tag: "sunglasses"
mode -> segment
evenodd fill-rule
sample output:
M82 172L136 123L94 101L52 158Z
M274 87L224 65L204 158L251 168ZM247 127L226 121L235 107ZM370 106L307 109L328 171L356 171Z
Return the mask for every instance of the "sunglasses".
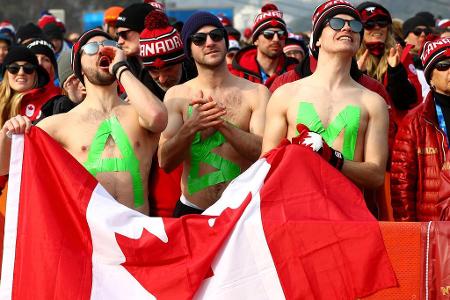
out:
M356 20L346 20L339 18L333 18L329 19L328 24L333 30L338 31L344 28L345 24L349 24L348 25L354 33L359 33L362 31L363 27L362 23L360 21Z
M217 42L221 41L225 36L225 32L222 28L218 28L206 33L199 32L192 35L191 36L191 41L197 46L203 46L206 42L208 34L212 41Z
M390 24L388 20L372 20L364 23L364 28L368 30L372 30L373 29L377 26L381 28L385 28L386 27Z
M125 31L118 32L117 31L116 36L117 41L120 37L121 38L125 40L127 40L127 37L128 33L132 30L123 30Z
M286 31L282 30L264 30L262 33L265 38L269 40L272 40L274 37L276 33L277 35L279 40L284 40L287 38Z
M450 61L444 61L437 63L435 66L435 68L439 71L448 71L446 70L450 69Z
M115 47L119 48L117 42L112 40L103 40L105 41L97 42L92 42L88 43L81 47L81 51L88 55L93 55L97 54L100 48L100 45L104 47L108 46L111 47Z
M15 63L8 65L6 68L8 72L14 75L18 73L20 70L21 67L26 74L31 74L36 70L36 66L30 63L25 63L27 64L20 65L16 63Z
M416 28L413 30L413 34L417 36L420 36L423 32L426 36L432 33L431 29L427 28Z

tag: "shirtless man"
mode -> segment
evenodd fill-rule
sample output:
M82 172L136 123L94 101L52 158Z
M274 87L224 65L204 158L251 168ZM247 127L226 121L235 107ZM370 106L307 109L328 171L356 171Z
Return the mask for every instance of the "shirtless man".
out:
M100 30L94 29L83 34L73 48L72 65L75 74L85 85L87 94L85 100L69 112L52 116L41 121L38 125L57 141L93 174L111 195L121 203L145 214L150 213L147 198L147 181L153 154L156 150L160 134L167 124L167 112L163 104L136 78L132 74L125 63L125 56L110 36ZM6 133L23 133L29 130L31 123L26 117L16 116L6 122L0 133L0 149L2 154L0 162L0 173L8 173L10 141ZM127 103L118 98L116 78L119 79L128 94Z
M387 147L388 113L385 101L378 95L365 88L352 79L350 75L351 60L360 46L362 27L358 12L348 1L338 1L325 2L315 10L313 17L313 34L310 47L314 55L318 55L317 69L311 76L285 85L276 90L269 102L266 115L267 119L263 141L263 154L277 146L282 139L286 137L290 139L298 134L296 126L299 123L306 125L312 132L301 135L301 142L311 146L357 185L364 188L375 188L383 184L388 151ZM329 149L328 145L338 150ZM322 137L317 139L318 132Z
M250 166L260 156L265 117L265 110L269 94L268 90L262 85L252 83L244 79L233 76L228 70L225 57L227 52L228 40L224 27L216 16L205 12L198 12L190 17L183 27L182 34L186 55L195 61L199 76L181 85L175 86L168 90L164 99L169 115L169 123L161 138L158 152L160 165L165 171L171 171L183 162L183 173L181 181L182 196L174 211L176 217L191 213L200 213L214 203L219 198L229 182Z

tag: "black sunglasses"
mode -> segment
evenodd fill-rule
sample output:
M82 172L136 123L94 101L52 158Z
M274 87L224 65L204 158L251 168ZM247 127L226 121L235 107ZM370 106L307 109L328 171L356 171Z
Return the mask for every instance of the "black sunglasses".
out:
M225 32L222 28L217 28L207 33L199 32L194 34L190 36L192 43L193 43L197 46L203 46L206 42L208 34L212 41L217 42L221 41L225 36Z
M439 71L447 71L450 67L450 61L444 61L437 63L435 66L435 68Z
M413 34L417 36L420 36L423 32L426 36L432 33L431 29L427 28L416 28L413 30Z
M118 45L116 41L110 40L103 40L105 41L97 42L92 42L88 43L81 47L82 52L88 55L93 55L97 53L98 53L101 44L103 47L108 46L113 47L117 47L118 49Z
M346 20L339 18L332 18L328 20L328 24L333 30L338 31L344 28L345 24L348 24L352 31L356 33L360 33L362 31L363 27L362 23L360 21L356 20Z
M125 31L118 32L117 31L116 36L117 41L120 37L121 38L125 40L127 40L127 37L128 33L132 30L123 30Z
M277 35L279 40L285 40L287 36L286 35L286 31L282 30L264 30L262 33L265 38L269 40L272 40L274 37L276 33Z
M387 20L371 20L364 23L364 28L368 30L372 30L373 29L377 26L381 28L385 28L386 27L391 23Z
M26 74L31 74L36 70L36 66L30 63L25 63L27 64L20 65L16 63L9 64L6 68L8 72L14 75L18 73L20 70L21 67Z

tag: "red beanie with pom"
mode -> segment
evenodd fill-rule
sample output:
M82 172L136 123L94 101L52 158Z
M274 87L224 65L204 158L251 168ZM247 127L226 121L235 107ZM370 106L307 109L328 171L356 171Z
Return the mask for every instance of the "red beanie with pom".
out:
M145 20L145 27L140 36L140 54L144 67L154 67L159 68L180 63L185 59L184 49L181 37L177 30L173 27L169 25L168 18L161 10L154 10L148 14Z
M286 31L286 24L283 18L283 12L280 11L276 5L270 3L265 5L261 8L261 12L255 17L252 32L252 37L253 43L257 39L260 33L264 30L268 28L280 28Z

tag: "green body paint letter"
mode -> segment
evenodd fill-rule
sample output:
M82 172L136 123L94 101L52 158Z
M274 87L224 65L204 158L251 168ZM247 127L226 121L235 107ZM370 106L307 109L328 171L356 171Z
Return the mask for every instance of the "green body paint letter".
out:
M201 133L197 131L191 146L191 168L188 177L188 191L191 195L208 187L224 182L230 181L237 177L241 172L240 166L212 152L212 150L220 146L226 142L225 138L218 130L215 133L204 140L201 140ZM218 170L199 177L200 163L204 163L210 165ZM188 116L192 116L192 107L188 106Z
M88 171L95 177L97 173L110 172L129 172L132 178L134 197L134 201L135 207L141 207L144 203L144 193L142 179L139 167L139 161L136 156L127 136L124 130L116 117L114 116L109 119L104 120L100 125L92 142L88 155L87 161L83 164ZM122 155L122 158L101 158L102 154L105 148L105 144L110 136L112 137L116 144Z
M321 135L327 144L331 146L341 132L341 131L345 129L342 153L344 157L349 160L353 160L355 152L360 122L360 108L356 106L348 105L341 111L329 125L326 129L324 127L312 103L304 102L300 102L298 107L297 118L297 124L301 123L307 126L312 131Z

